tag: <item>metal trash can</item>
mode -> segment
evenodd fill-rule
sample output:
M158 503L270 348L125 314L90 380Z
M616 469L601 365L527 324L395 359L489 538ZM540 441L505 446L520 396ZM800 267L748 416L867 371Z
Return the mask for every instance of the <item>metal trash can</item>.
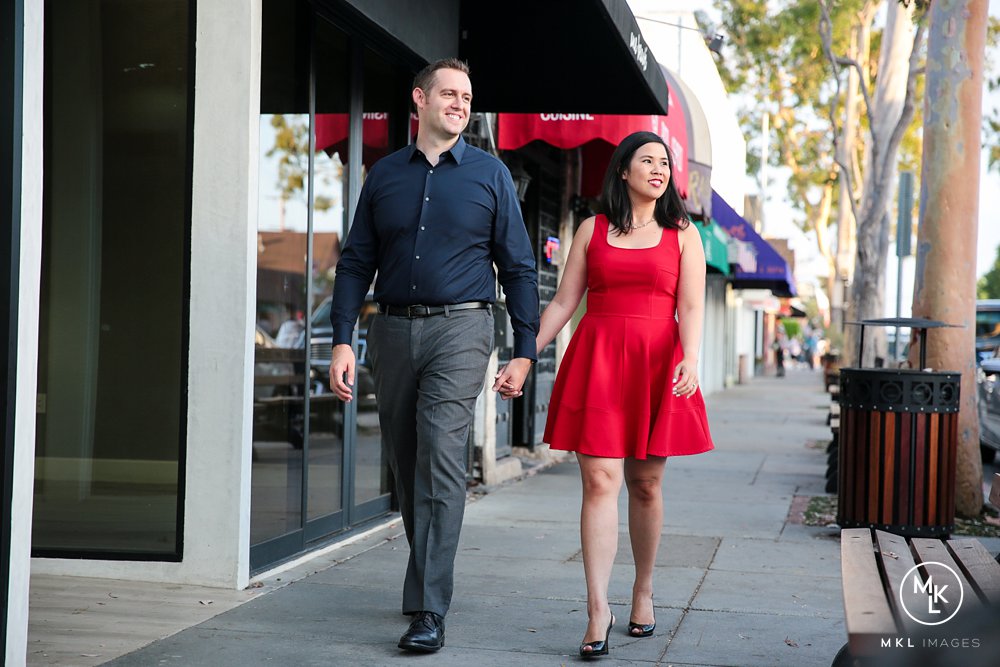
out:
M901 369L840 368L840 404L839 489L837 522L843 528L869 527L907 536L946 536L954 530L956 461L957 452L960 373ZM951 326L937 321L914 318L892 318L859 322L862 327L860 344L863 351L864 326L900 326L923 330ZM926 367L925 335L920 335L920 368Z

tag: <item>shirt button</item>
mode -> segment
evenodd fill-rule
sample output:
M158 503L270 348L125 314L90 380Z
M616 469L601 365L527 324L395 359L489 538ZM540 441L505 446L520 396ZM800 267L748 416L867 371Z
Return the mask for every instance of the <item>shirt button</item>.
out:
M414 259L419 260L420 258L420 256L418 255L414 257L416 258Z
M430 199L430 197L425 197L425 201L429 201Z
M420 230L425 230L425 228L426 227L422 226L421 225Z
M433 169L430 169L429 172L429 174L433 174L434 173Z
M416 285L412 285L411 288L413 290L415 290L416 289Z

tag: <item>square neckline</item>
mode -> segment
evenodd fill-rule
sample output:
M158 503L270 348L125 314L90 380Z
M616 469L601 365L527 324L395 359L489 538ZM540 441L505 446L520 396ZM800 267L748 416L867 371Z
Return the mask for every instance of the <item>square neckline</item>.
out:
M610 243L609 239L611 226L607 218L604 214L601 214L602 222L604 226L603 238L606 245L613 249L628 251L640 251L657 249L663 244L667 229L661 227L660 229L661 233L658 241L655 245L646 247L632 248L617 246Z

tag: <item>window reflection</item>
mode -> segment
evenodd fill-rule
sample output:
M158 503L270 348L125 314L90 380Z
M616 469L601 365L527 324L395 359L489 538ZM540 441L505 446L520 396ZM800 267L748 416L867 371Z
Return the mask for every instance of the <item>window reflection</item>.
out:
M308 519L318 519L342 509L344 477L344 436L347 407L330 392L329 371L332 348L332 333L329 318L330 301L343 232L347 228L346 211L348 172L346 166L349 149L349 97L348 74L349 52L347 35L325 21L316 23L316 76L315 151L313 157L313 216L312 311L309 342L310 362L310 424L308 470Z
M388 468L383 462L373 380L367 354L367 329L376 308L369 294L359 321L355 400L347 406L334 397L329 385L332 336L329 314L337 263L349 225L350 200L369 167L399 145L406 132L392 121L407 118L407 84L412 75L366 50L363 55L363 112L360 119L362 140L352 146L351 101L351 60L361 55L341 28L313 14L310 3L264 0L262 42L258 259L254 411L251 561L256 567L304 548L305 544L388 510Z
M106 1L45 3L45 165L35 478L32 541L36 555L139 554L179 558L180 454L184 442L182 408L187 366L184 345L187 316L184 304L186 241L189 232L190 156L188 3L184 1L131 3Z
M302 344L305 329L306 297L307 204L304 186L308 173L309 115L305 114L262 114L260 121L260 164L257 251L257 293L253 405L253 430L251 528L251 543L256 543L297 530L302 524L302 453L305 440L304 407L306 354Z
M378 313L370 293L359 316L358 331L358 367L364 369L366 377L357 376L359 393L354 474L354 502L359 505L389 493L389 469L382 456L381 436L370 366L367 356L367 330L372 318ZM408 114L400 110L407 106L400 103L401 96L408 90L408 83L399 71L373 51L364 50L364 79L363 148L362 157L364 175L373 164L390 152L390 137L399 135L397 125L407 120ZM370 392L366 385L364 381L370 384Z

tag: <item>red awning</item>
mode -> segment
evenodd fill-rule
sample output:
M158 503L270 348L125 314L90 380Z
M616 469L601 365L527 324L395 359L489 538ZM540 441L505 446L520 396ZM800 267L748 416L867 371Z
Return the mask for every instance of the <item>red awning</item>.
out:
M349 113L338 113L334 114L315 114L315 131L316 151L324 151L331 156L335 153L339 153L341 162L347 164L348 158ZM388 114L383 112L364 112L362 118L363 153L362 158L363 163L369 166L388 153L389 137Z
M662 137L674 155L675 166L673 178L682 197L688 197L688 141L686 124L682 109L672 88L669 92L669 108L671 112L669 116L568 114L557 113L535 114L498 114L498 149L514 150L534 141L541 141L562 149L583 147L581 195L589 197L599 196L605 171L614 147L627 135L637 131L650 131Z

